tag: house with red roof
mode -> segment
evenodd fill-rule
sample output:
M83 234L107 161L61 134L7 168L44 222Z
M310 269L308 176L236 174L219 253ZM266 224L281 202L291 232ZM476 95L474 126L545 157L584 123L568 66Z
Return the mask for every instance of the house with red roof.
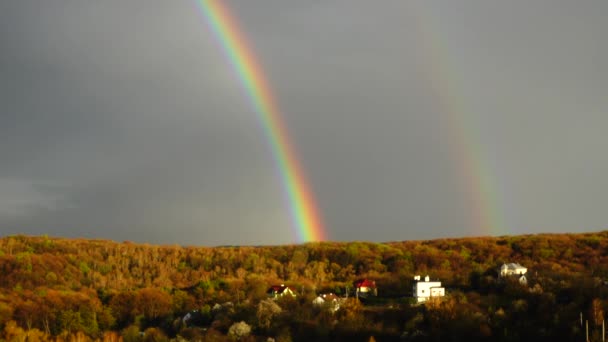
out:
M361 279L354 282L355 292L356 296L364 298L370 296L377 296L377 287L375 281L367 279Z
M267 291L267 294L269 298L276 298L274 299L288 295L295 297L296 295L294 291L290 288L287 286L283 284L279 285L274 285L270 287Z

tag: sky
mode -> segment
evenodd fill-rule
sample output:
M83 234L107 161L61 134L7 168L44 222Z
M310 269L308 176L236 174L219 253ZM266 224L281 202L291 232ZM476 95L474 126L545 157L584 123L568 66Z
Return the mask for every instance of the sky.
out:
M317 1L224 0L252 50L277 101L299 162L307 177L329 241L395 241L458 237L597 231L607 229L608 175L608 45L607 0L470 1L348 0ZM0 1L0 236L19 234L108 239L161 244L202 245L267 245L299 242L290 217L290 207L270 146L242 83L195 0L108 0Z

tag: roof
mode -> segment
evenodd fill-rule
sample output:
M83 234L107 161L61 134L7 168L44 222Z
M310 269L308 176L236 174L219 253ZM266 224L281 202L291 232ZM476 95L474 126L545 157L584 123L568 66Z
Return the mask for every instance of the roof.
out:
M506 267L508 269L522 269L527 268L517 263L507 263L509 264L504 264L500 267L502 268Z
M321 294L317 297L321 297L323 300L328 301L334 301L339 299L340 298L336 295L332 293L327 293L329 294Z
M354 284L356 288L366 287L371 288L376 288L376 285L375 281L367 279L359 279L361 280L357 280Z
M283 284L279 285L274 285L269 288L267 292L267 293L271 293L282 294L285 290L289 288L289 287Z

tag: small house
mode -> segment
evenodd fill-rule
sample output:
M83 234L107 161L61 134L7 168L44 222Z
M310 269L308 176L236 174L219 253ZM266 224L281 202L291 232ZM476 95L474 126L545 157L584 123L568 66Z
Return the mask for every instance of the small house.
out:
M274 285L270 287L267 291L267 294L269 298L277 298L282 297L288 295L294 297L296 296L295 292L290 288L288 287L283 284L279 285Z
M418 274L414 277L415 283L413 289L413 295L416 299L418 303L424 302L433 297L441 297L445 296L445 288L442 287L440 281L430 281L430 277L428 275L424 278L423 282Z
M357 297L360 297L377 296L377 287L375 281L367 279L361 279L355 282L354 281L355 293Z
M502 279L504 277L517 276L519 281L523 285L527 285L527 278L524 276L527 272L527 268L517 263L510 263L508 264L503 264L499 269L499 275Z
M500 267L499 272L501 277L515 275L523 275L527 273L527 268L520 265L521 264L515 263L510 263L508 264L504 264Z
M312 303L316 306L320 306L329 308L333 311L337 311L340 307L340 303L344 300L332 293L327 293L329 294L321 294L314 299Z

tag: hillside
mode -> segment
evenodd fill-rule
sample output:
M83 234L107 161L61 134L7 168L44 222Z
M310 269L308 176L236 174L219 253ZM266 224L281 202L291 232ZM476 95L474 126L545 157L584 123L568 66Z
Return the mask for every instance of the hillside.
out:
M441 338L442 334L473 336L481 340L518 340L522 338L553 339L566 336L581 338L580 313L591 321L591 331L597 334L607 302L605 281L608 277L608 231L583 234L552 234L375 243L358 242L346 243L327 242L298 245L251 247L196 247L160 246L111 241L21 236L0 238L0 337L9 340L24 334L42 339L79 337L134 340L150 337L171 338L178 334L189 339L223 339L233 323L243 321L253 328L250 340L263 340L269 336L294 340L360 338L430 340ZM363 304L350 300L334 316L318 311L309 304L317 293L333 292L341 295L352 291L354 281L362 278L374 279L378 286L378 299ZM410 302L414 274L428 274L435 279L440 279L448 290L448 296L440 303L417 306ZM285 283L299 292L295 300L278 302L282 312L270 323L260 315L268 286ZM497 280L496 270L501 264L516 262L528 267L529 282L527 286ZM184 327L180 318L193 310L204 313L200 324ZM233 306L225 312L212 311L214 305L232 301ZM143 338L135 332L148 329Z

